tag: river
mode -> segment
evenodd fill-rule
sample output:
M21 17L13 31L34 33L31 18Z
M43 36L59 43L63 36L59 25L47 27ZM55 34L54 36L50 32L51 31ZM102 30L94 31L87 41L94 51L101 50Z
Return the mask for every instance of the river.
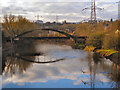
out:
M71 46L65 45L52 44L44 43L43 44L40 43L36 44L34 48L30 46L29 49L35 49L33 50L26 50L29 52L33 51L37 53L41 52L44 53L40 55L26 56L21 56L27 59L25 60L26 59L23 60L20 58L13 56L7 55L9 56L3 57L6 61L6 64L3 71L2 76L2 88L114 88L119 87L120 89L120 80L118 79L120 74L120 72L118 69L117 73L115 70L117 69L111 61L107 59L99 59L99 60L94 57L93 53L89 53L83 50L76 49L72 49ZM51 63L36 63L39 62L44 62L58 60L58 59L62 59L63 60ZM25 61L29 59L30 60L36 61L37 62L33 62ZM15 55L19 56L17 52ZM21 50L24 51L24 49Z

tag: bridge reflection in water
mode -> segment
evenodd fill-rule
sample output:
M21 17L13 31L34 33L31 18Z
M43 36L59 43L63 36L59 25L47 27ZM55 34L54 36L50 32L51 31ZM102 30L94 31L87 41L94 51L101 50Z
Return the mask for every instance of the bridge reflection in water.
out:
M105 87L111 88L112 87L120 87L120 66L115 65L114 63L109 60L105 59L100 59L96 57L90 53L88 53L82 50L75 50L73 49L69 46L49 44L43 44L39 43L38 45L32 45L28 48L23 53L15 51L14 53L4 54L3 59L3 61L5 61L3 69L3 82L7 84L3 85L3 87L8 87L9 82L10 83L13 84L14 87L16 85L12 83L18 83L16 84L23 83L31 83L32 81L32 86L36 86L35 85L36 82L40 82L39 88L41 86L43 81L47 81L43 84L47 84L50 80L51 83L55 83L51 81L54 81L57 79L56 84L53 84L55 86L50 86L53 87L58 87L61 83L58 81L63 79L68 80L73 80L68 82L74 83L72 84L66 84L65 86L71 87L75 86L76 87L89 87L93 88L100 87L106 88ZM35 62L46 62L58 60L58 59L62 59L58 62L50 63L45 64L45 63L40 64ZM29 54L28 52L29 50Z

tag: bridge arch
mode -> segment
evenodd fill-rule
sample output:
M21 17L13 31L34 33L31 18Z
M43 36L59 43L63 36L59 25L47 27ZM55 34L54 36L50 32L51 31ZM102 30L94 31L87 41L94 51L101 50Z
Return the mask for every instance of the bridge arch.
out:
M63 31L58 30L54 29L48 29L44 28L42 29L36 29L24 32L14 37L13 39L18 38L26 34L31 33L35 31L42 31L40 30L45 31L52 31L60 33L66 35L68 37L72 38L76 44L77 40L76 37Z

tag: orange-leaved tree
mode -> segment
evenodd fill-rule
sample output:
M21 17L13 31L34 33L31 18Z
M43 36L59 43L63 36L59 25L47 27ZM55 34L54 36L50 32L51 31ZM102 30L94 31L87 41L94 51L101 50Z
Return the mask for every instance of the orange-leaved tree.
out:
M13 37L22 33L26 31L27 31L31 30L35 28L35 24L29 21L29 20L22 16L16 16L9 14L11 15L4 15L4 20L2 26L2 27L3 32L4 30L5 36L9 37L7 36Z

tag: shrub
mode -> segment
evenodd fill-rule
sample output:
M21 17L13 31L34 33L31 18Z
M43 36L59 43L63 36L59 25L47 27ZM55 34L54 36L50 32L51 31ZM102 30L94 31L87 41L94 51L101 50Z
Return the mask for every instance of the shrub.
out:
M97 48L92 46L87 46L83 49L86 51L91 52L95 50L93 49Z
M109 49L120 50L120 33L119 36L117 36L114 34L109 34L111 35L106 35L103 42L103 48L105 49Z
M98 53L102 56L109 56L113 54L118 52L119 51L112 50L108 50L100 49L102 50L97 50L97 54Z
M96 32L91 34L90 34L88 38L87 39L86 43L87 45L91 45L92 46L100 49L101 48L102 48L103 41L104 35L104 33L100 32Z

